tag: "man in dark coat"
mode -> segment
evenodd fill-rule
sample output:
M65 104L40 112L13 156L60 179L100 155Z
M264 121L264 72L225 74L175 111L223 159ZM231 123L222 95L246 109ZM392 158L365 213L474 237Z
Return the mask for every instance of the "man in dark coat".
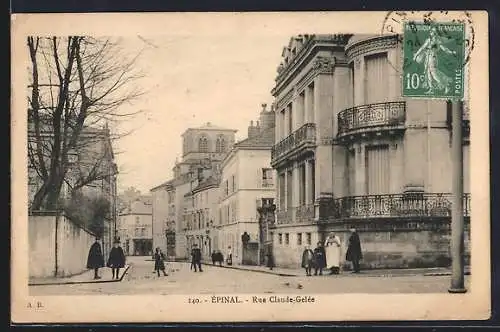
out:
M192 249L191 251L192 263L191 263L194 267L194 271L197 272L197 266L199 270L201 272L203 272L202 268L201 267L201 251L198 247L197 244L194 244Z
M125 265L125 256L123 250L120 246L120 241L116 240L115 239L113 248L111 249L107 265L112 269L113 279L119 279L119 273L121 267L122 269Z
M317 246L314 250L314 262L315 260L314 268L315 272L314 275L318 275L318 271L319 269L319 274L322 275L322 271L326 266L326 255L325 250L321 241L317 242Z
M353 273L359 273L360 271L360 267L359 262L362 258L362 254L359 236L358 235L355 229L351 229L351 235L348 241L348 246L346 256L346 260L352 262L353 268Z
M165 256L164 254L159 247L157 247L154 256L154 260L155 262L154 269L157 274L158 278L160 275L160 271L162 271L163 275L166 276L168 275L165 270L165 265L164 260L165 262Z
M95 241L90 248L88 256L87 264L87 268L90 269L94 269L94 279L98 279L102 278L98 275L98 269L104 266L104 259L100 243L99 244L99 239L97 236Z

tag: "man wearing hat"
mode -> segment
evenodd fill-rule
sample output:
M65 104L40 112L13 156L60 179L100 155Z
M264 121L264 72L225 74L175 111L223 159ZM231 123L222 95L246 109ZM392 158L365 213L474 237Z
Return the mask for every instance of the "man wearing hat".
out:
M351 234L348 241L348 246L346 256L346 260L352 262L353 268L353 273L359 273L360 271L360 267L359 262L362 258L362 254L360 242L360 239L356 231L356 229L352 228L351 230L350 228Z
M120 241L117 239L115 239L113 247L110 252L110 253L107 266L111 268L112 269L113 279L119 279L119 273L121 267L122 269L125 265L125 256L123 250L120 245Z
M191 263L194 268L195 272L197 272L197 266L199 270L201 272L203 272L202 268L201 267L201 251L198 247L197 244L193 244L193 247L191 251L192 263Z
M95 241L92 245L89 250L87 262L87 268L90 269L94 269L94 279L98 279L102 278L98 275L98 272L99 268L104 267L104 259L101 246L99 240L100 242L100 237L95 237Z

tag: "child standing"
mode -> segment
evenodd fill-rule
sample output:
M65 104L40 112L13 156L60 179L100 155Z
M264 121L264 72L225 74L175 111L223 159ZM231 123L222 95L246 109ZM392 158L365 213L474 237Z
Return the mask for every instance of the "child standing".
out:
M314 254L313 252L307 244L302 254L302 268L305 268L306 274L306 276L311 276L311 271L314 265Z

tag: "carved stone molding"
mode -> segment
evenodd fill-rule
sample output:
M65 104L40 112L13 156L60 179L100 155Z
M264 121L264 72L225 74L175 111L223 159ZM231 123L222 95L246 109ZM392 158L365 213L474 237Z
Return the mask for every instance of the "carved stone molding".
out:
M361 55L362 55L376 51L382 51L391 49L396 47L398 42L397 36L389 35L391 36L378 36L373 38L365 39L348 46L346 50L347 58L348 62L349 62Z
M333 70L335 66L335 58L331 57L323 57L319 56L314 60L312 69L317 72L315 73L328 74L333 73Z

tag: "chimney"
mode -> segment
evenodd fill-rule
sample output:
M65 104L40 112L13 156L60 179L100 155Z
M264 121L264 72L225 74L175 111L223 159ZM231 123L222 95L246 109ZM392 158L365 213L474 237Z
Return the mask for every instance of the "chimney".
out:
M268 111L267 110L267 104L263 103L262 105L261 103L262 109L260 113L260 118L259 118L261 126L261 130L267 129L276 127L275 126L275 115L272 109Z
M257 122L257 126L254 126L253 121L252 122L251 120L250 125L248 128L248 138L252 138L258 135L260 130Z

